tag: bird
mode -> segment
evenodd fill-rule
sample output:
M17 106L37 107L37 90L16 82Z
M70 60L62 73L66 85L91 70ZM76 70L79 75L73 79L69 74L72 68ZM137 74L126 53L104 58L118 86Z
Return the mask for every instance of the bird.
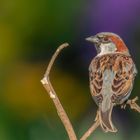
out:
M114 33L108 32L101 32L93 36L87 37L86 40L94 44L95 48L96 48L97 54L92 60L89 66L89 77L90 91L93 98L98 107L98 111L99 121L100 125L104 132L117 132L116 128L112 122L112 111L114 106L119 105L123 105L128 99L130 95L133 88L135 76L136 76L137 72L136 66L129 52L129 49L121 38L121 37Z

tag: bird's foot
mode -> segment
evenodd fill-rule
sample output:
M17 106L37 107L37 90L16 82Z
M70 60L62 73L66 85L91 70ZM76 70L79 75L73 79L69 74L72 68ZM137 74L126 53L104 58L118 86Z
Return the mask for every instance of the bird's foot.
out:
M127 104L128 100L127 100L121 105L121 109L126 109Z
M140 107L136 102L138 99L137 95L134 99L130 100L127 101L127 103L130 107L130 108L135 110L136 111L140 113Z
M131 109L132 109L140 113L140 107L136 102L138 99L137 95L134 99L128 100L127 99L126 103L122 104L121 107L122 109L126 109L126 106L129 105Z
M121 109L126 109L126 105L128 104L125 103L121 105Z

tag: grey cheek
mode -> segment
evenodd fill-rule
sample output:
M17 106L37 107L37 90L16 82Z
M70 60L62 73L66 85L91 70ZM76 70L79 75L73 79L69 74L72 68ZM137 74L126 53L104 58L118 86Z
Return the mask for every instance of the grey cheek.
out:
M109 49L107 50L112 52L116 50L116 47L114 46L110 46L107 48Z

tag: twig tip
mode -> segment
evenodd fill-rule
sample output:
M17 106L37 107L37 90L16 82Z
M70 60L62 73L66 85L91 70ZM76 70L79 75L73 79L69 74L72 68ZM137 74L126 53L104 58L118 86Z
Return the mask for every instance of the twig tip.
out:
M70 43L65 42L63 45L67 46L66 47L71 45L68 44Z
M70 46L69 43L65 42L67 43L63 43L60 47L59 49L62 49L67 47Z

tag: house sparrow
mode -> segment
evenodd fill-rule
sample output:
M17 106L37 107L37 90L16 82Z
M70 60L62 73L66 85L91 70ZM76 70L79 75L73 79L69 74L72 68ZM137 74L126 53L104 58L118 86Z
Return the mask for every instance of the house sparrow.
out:
M92 96L99 108L99 119L101 128L106 132L116 132L117 130L114 126L111 119L112 110L115 105L120 105L124 103L127 100L131 93L133 86L134 79L137 73L137 71L128 49L122 39L117 35L113 33L105 32L101 32L103 33L98 33L97 35L86 38L86 40L91 42L94 43L97 51L97 55L92 61L89 67L89 72L90 88L91 94Z

